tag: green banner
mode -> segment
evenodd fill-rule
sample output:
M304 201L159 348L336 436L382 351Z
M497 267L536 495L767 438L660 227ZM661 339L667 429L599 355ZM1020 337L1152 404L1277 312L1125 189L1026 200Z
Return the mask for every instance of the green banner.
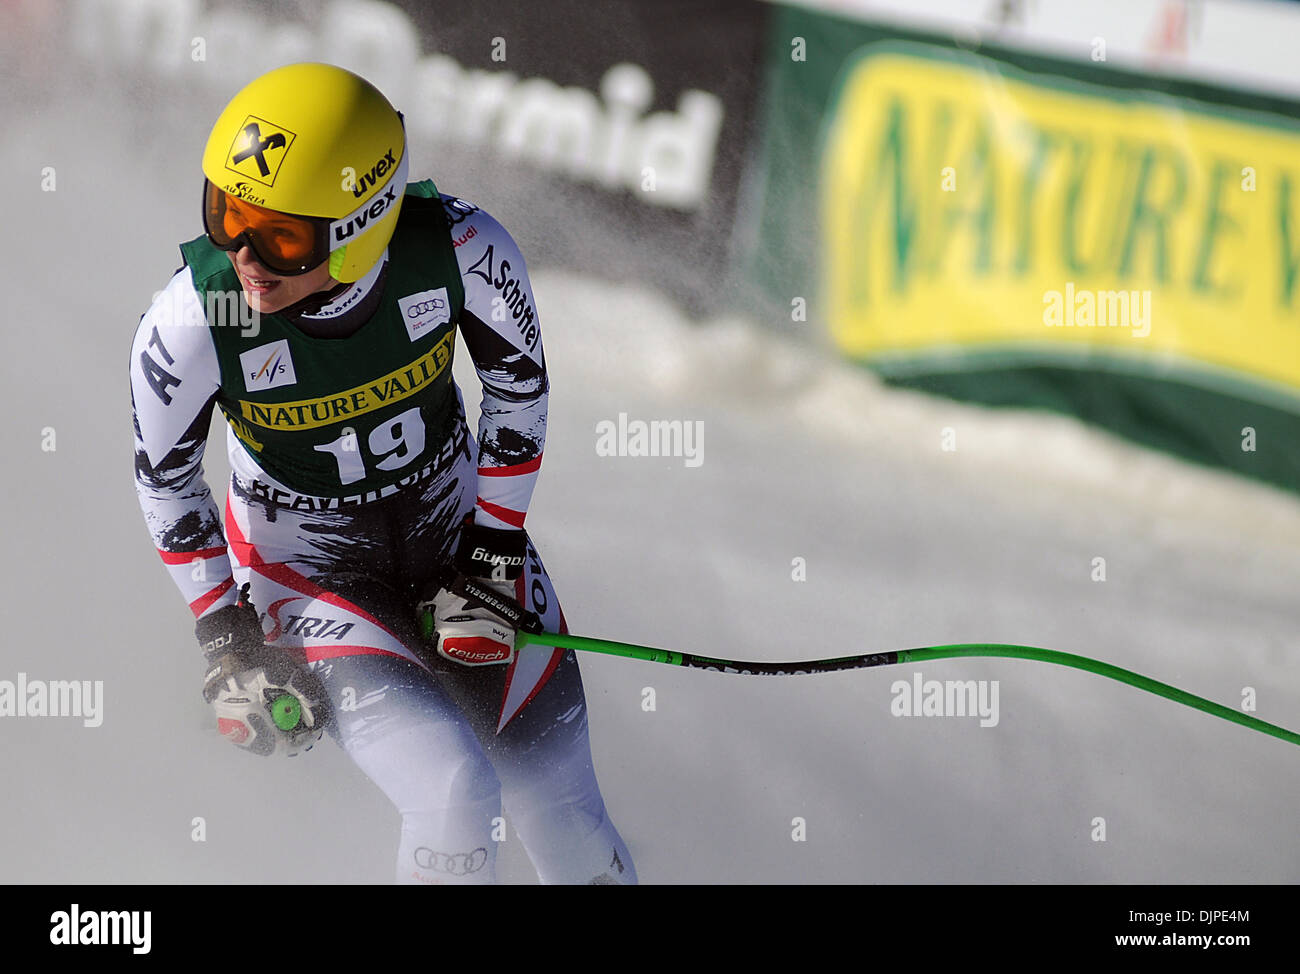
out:
M754 185L761 188L758 212L741 252L746 281L776 307L803 296L842 353L900 384L985 403L1059 409L1185 458L1217 465L1300 490L1300 128L1292 119L1300 105L1197 84L1136 76L1110 67L990 49L966 52L935 38L782 7L771 34L763 148Z

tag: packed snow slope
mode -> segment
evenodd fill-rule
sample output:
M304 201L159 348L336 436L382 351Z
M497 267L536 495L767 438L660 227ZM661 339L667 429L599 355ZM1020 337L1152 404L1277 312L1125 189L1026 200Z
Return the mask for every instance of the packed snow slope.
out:
M668 296L551 269L521 201L476 199L528 239L552 385L547 455L527 523L558 587L572 631L725 657L803 659L953 642L996 641L1046 646L1112 662L1236 707L1252 687L1259 717L1299 729L1300 505L1293 496L1141 450L1057 416L985 410L879 387L867 374L818 353L813 342L731 317L691 325ZM7 304L3 334L4 628L0 678L103 680L104 724L92 729L73 719L0 717L6 787L0 795L0 880L11 882L177 883L390 882L399 816L331 742L287 763L255 759L218 738L198 693L202 667L188 613L152 548L133 494L127 356L135 321L178 263L175 244L198 233L199 153L208 120L170 115L163 130L119 96L88 89L20 113L8 104L0 173L12 191L1 283ZM1087 673L1027 661L971 659L816 676L765 678L690 671L608 657L583 656L595 761L607 803L646 883L1300 882L1294 811L1300 797L1300 748ZM999 681L999 719L894 717L892 683L918 672L926 679ZM703 422L703 459L598 456L597 423L627 419ZM499 860L505 881L536 881L513 833ZM209 443L208 482L221 493L227 473L219 422ZM456 369L471 404L478 389L463 353ZM57 191L40 190L43 166L56 167ZM957 450L940 449L945 428L955 431ZM473 199L473 184L439 181Z

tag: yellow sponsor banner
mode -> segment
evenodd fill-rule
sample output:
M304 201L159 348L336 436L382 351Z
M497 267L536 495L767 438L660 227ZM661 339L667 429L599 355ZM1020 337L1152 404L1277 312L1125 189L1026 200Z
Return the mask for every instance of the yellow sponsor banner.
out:
M871 45L847 65L827 124L821 183L824 285L833 338L843 352L871 360L992 353L1053 355L1097 353L1157 368L1226 374L1292 394L1300 393L1300 129L1277 117L1240 111L1224 112L1184 99L1025 74L980 58L914 45Z
M354 416L367 413L407 398L422 390L444 370L451 360L455 331L451 330L425 354L409 364L367 383L322 397L282 403L263 403L239 399L240 414L247 423L275 430L302 430L323 427Z

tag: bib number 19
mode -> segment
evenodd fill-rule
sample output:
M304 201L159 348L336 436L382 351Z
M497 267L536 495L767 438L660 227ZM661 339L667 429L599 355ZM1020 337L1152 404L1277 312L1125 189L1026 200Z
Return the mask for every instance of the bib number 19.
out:
M389 471L401 468L424 451L426 430L419 407L413 407L380 424L371 431L367 439L367 445L371 454L378 458L374 464L379 469ZM357 445L356 434L349 432L329 443L314 446L315 450L333 455L337 463L341 485L346 485L362 480L366 475L365 462Z

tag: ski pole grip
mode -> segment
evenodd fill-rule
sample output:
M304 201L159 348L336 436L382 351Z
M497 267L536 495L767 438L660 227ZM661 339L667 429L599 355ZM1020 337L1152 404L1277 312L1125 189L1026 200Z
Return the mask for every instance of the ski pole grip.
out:
M484 608L496 613L504 619L515 629L533 633L541 633L545 629L538 615L524 608L514 600L503 596L488 587L481 585L474 579L461 574L449 583L448 590L477 607Z

